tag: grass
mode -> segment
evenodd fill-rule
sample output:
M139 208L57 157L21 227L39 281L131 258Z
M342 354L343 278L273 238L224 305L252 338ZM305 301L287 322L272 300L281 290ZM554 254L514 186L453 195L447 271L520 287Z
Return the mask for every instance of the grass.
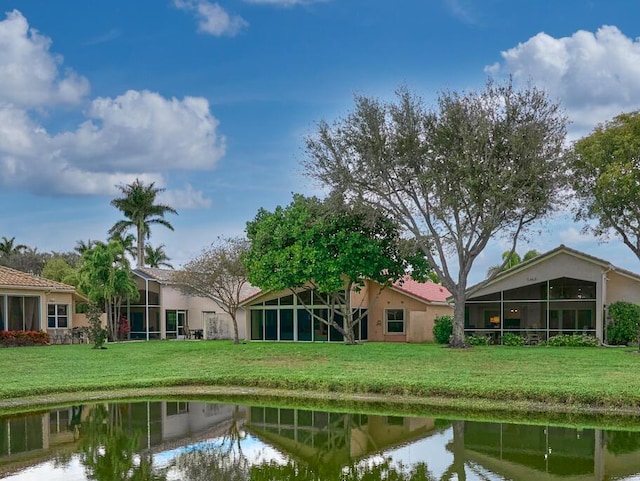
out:
M229 386L340 395L382 395L388 398L405 397L466 401L470 405L499 405L505 409L517 403L542 411L555 407L640 412L640 356L628 349L610 348L488 347L453 350L434 345L368 343L361 345L290 343L249 343L235 346L224 341L180 342L172 341L109 344L107 350L94 350L86 345L74 345L0 349L0 400L9 401L16 398L78 392L97 392L180 386Z

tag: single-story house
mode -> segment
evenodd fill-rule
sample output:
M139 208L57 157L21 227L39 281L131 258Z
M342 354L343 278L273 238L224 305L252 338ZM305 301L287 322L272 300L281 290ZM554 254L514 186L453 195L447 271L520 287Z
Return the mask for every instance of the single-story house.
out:
M139 295L138 299L130 301L123 311L130 323L129 339L182 339L193 336L206 339L233 339L233 326L231 318L222 308L217 299L183 294L172 280L173 270L143 267L131 270L138 289ZM244 309L240 309L237 314L239 338L246 339L246 326ZM254 287L247 285L243 290L243 297L248 297L256 291Z
M606 261L582 252L562 245L548 252L500 273L495 277L470 288L471 295L467 299L465 306L465 332L470 335L488 335L497 339L506 333L515 333L535 341L544 340L559 334L590 334L605 342L605 329L608 306L617 301L640 303L640 275L615 266Z
M355 331L355 338L360 341L415 342L433 341L433 326L435 317L443 315L452 315L454 309L446 302L451 293L441 285L431 282L420 283L407 276L403 281L382 289L375 282L367 282L366 287L359 292L352 295L352 310L359 310L362 319ZM251 340L283 341L314 341L343 342L342 336L338 331L317 319L312 319L311 315L304 305L313 310L314 315L327 319L329 314L324 300L325 296L311 289L299 291L300 300L289 290L277 292L260 292L242 303L248 312L246 330Z
M70 334L71 328L88 326L85 314L76 314L76 304L87 300L76 291L74 286L65 284L0 265L0 330L15 331L47 331L52 335Z

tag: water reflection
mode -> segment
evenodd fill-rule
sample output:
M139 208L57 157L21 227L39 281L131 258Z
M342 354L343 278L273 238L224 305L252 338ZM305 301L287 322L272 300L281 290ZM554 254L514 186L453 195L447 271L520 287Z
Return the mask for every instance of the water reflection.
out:
M230 480L372 481L381 479L400 481L439 480L603 480L636 479L640 474L640 432L446 420L237 405L173 401L86 405L0 419L0 477L12 480L183 481Z

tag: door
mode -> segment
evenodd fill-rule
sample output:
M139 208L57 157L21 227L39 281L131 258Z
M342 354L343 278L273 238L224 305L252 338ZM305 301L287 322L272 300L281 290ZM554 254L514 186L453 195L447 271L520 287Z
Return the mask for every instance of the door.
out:
M177 335L178 339L184 339L189 337L189 329L187 321L187 315L186 311L177 311Z

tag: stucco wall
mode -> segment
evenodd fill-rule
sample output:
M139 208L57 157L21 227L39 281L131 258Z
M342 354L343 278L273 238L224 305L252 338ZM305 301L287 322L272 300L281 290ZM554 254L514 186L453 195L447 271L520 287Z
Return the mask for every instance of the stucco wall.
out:
M449 306L428 305L407 295L392 289L385 289L375 298L376 290L371 288L371 296L369 314L369 328L368 337L369 341L402 342L433 342L433 320L439 315L453 315L453 308ZM385 309L405 309L405 333L399 334L385 333Z
M608 279L606 287L606 304L609 305L618 301L622 301L640 304L640 281L620 274L614 271L611 271L606 274L607 279Z

